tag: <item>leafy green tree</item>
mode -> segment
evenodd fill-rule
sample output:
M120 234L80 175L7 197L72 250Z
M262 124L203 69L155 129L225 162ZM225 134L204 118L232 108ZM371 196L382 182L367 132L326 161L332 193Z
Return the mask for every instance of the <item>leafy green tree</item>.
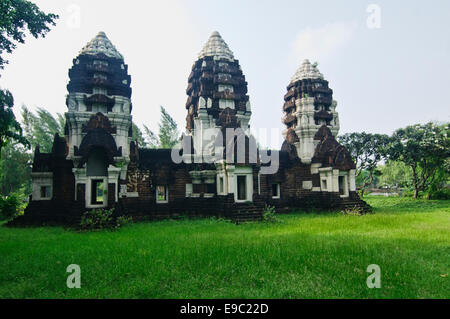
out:
M60 136L64 136L65 119L63 115L58 112L55 117L48 111L42 108L37 108L36 114L28 110L27 106L22 106L22 114L23 122L22 122L26 138L30 141L31 145L34 150L38 144L42 153L51 152L53 144L54 136L57 132Z
M0 221L9 220L17 216L21 208L21 200L19 195L15 194L10 195L4 198L0 196Z
M1 173L0 180L0 191L2 195L7 196L13 193L22 193L28 196L31 192L31 174L32 154L26 151L22 145L18 143L9 143L2 151L2 158L0 161L0 169Z
M174 119L171 117L163 106L161 106L161 121L159 124L159 135L158 135L161 148L170 148L174 147L177 143L179 138L179 134L177 125Z
M141 148L145 148L146 146L145 140L144 139L143 134L139 127L133 122L132 123L132 137L133 141L137 141L137 145Z
M386 148L389 142L389 136L381 134L374 134L363 132L361 133L349 133L339 136L338 137L338 141L347 148L356 164L356 177L360 182L360 193L363 197L365 189L373 183L375 178L381 174L377 169L377 165L386 157Z
M436 173L435 177L428 188L428 199L450 199L450 158L447 158L445 161L443 166L439 167Z
M154 148L158 148L160 143L159 142L158 138L154 132L152 131L144 124L143 126L144 130L144 139L147 147Z
M427 193L428 199L450 199L450 189L447 187L450 183L450 158L447 158L442 166L439 167L436 173L435 177L428 188Z
M377 187L379 182L379 178L381 174L381 171L377 168L373 174L372 178L372 182L369 184L368 180L369 178L369 173L367 170L363 169L358 176L356 176L355 180L357 188L360 189L364 186L366 189L369 188L375 188Z
M379 168L381 172L381 176L379 178L379 182L380 186L391 188L408 188L411 186L412 178L411 169L402 162L398 161L388 160L385 164L380 166Z
M132 126L133 133L132 137L134 141L137 141L139 147L142 148L158 148L159 146L159 141L157 136L145 125L143 125L144 131L142 131L133 121Z
M50 30L50 25L55 25L55 20L59 17L54 14L46 14L40 10L38 6L30 1L22 0L0 0L0 69L4 69L4 65L9 62L1 56L5 52L9 54L15 49L18 43L24 43L26 35L25 32L28 31L33 37L37 38L40 36L44 37Z
M433 123L419 124L406 127L395 131L388 149L389 158L392 160L400 161L411 168L412 174L412 184L414 188L414 198L417 198L420 191L426 191L436 180L439 170L443 168L450 155L450 147L449 128L448 124L442 125L437 125Z
M4 146L10 141L14 141L22 144L25 146L29 146L29 143L23 135L21 127L19 123L16 119L12 109L14 102L13 96L9 91L5 90L0 90L0 159L1 157L1 152Z
M0 69L1 71L8 62L3 56L4 53L10 54L16 47L18 43L24 43L26 34L27 30L35 39L40 36L45 37L46 33L50 30L50 25L55 25L55 21L59 16L52 14L46 14L39 10L38 6L31 2L23 0L0 0ZM7 90L0 89L0 154L2 149L8 141L14 141L25 145L29 144L23 136L20 126L16 119L12 110L14 103L12 94Z
M138 146L142 148L171 148L177 144L178 140L178 136L179 134L175 120L169 115L165 108L161 106L161 120L159 124L159 134L157 135L144 124L143 127L143 131L133 122L132 126L133 134L133 140L138 142Z

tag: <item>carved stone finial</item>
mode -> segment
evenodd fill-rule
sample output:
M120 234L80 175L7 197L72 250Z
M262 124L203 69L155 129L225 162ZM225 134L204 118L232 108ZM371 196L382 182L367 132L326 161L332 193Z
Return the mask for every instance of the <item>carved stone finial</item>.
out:
M200 53L198 58L203 58L206 56L212 56L218 59L225 59L230 61L234 61L234 57L233 53L217 31L214 31Z
M79 55L86 54L90 55L94 55L103 54L109 57L118 59L123 61L123 56L119 53L114 45L113 45L104 32L99 32L95 38L94 38L80 51Z
M312 65L308 59L305 59L301 66L299 67L294 75L291 79L291 83L297 82L297 81L305 79L322 79L324 78L317 68L316 65Z

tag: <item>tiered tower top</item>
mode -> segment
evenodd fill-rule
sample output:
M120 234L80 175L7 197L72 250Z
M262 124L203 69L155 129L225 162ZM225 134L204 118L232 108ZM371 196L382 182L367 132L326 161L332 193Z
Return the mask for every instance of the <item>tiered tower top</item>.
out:
M99 32L91 41L87 43L85 47L83 47L79 54L80 55L86 54L91 55L96 55L103 54L111 58L115 58L123 61L123 56L118 51L108 38L104 32Z
M233 52L229 48L218 32L213 32L201 51L198 58L194 63L188 81L186 109L188 110L187 121L187 130L191 133L195 126L199 127L201 122L205 122L202 128L211 127L241 127L247 130L251 112L249 97L247 93L247 84L238 60L234 58Z
M104 32L99 32L96 36L83 47L76 58L73 61L73 65L69 72L69 82L67 86L69 96L67 100L67 104L70 112L101 112L105 114L111 112L129 114L131 110L131 103L130 99L132 91L130 86L131 82L131 78L128 74L128 68L124 61L123 57L107 37Z
M128 67L125 63L123 57L103 32L99 32L96 36L83 47L75 59L69 73L69 82L67 86L68 94L66 100L68 111L66 115L66 134L69 146L69 158L78 161L75 166L79 167L90 157L90 150L96 147L105 149L110 165L114 162L116 157L125 160L129 157L129 147L132 135L130 114L132 109L131 98L132 91L131 86L131 77L128 73Z
M225 59L230 61L234 61L234 57L233 53L217 31L214 31L205 45L199 55L199 59L203 58L207 56L212 56L217 60L221 59Z
M286 126L286 130L283 132L286 140L283 146L285 150L291 150L295 146L297 155L303 163L311 163L315 151L314 142L314 138L315 134L322 126L326 126L335 137L339 130L339 123L338 114L336 111L336 103L333 99L333 91L329 88L328 83L318 69L316 65L312 65L308 60L305 60L295 73L287 87L287 92L284 97L285 102L283 108L284 115L282 121Z
M300 80L309 79L324 79L323 75L319 71L315 65L312 65L308 59L305 59L294 75L291 79L291 83L294 83Z

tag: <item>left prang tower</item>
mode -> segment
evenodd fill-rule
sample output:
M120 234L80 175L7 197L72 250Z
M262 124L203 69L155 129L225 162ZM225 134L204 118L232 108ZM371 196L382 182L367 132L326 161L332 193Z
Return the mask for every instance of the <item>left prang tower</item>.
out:
M118 199L120 180L125 180L130 156L130 148L132 129L131 77L128 73L128 68L122 56L108 38L104 32L99 32L81 51L73 61L73 65L69 71L68 93L66 103L68 110L65 114L66 121L65 137L55 136L52 152L47 154L41 153L38 147L35 152L32 175L32 191L31 202L24 215L30 216L37 215L36 219L57 220L58 216L38 216L46 213L44 206L49 205L48 214L61 214L65 220L71 210L76 217L84 209L114 206Z
M124 59L107 37L104 32L101 32L84 47L73 61L73 65L69 72L70 81L67 87L68 92L66 103L68 110L66 114L67 126L66 134L68 138L69 151L68 158L77 162L82 159L82 154L77 154L89 130L88 124L93 119L93 115L104 116L104 121L109 120L114 132L110 133L118 147L122 149L121 157L129 158L129 132L131 125L131 78L128 74L128 66L124 63Z
M68 148L67 159L73 161L73 168L76 190L76 200L83 190L78 189L78 185L84 185L84 192L86 208L106 207L112 199L105 196L109 191L109 186L113 185L112 193L117 194L119 185L119 177L125 178L127 167L130 160L130 150L132 119L131 114L132 107L131 100L131 78L128 74L128 67L124 62L123 57L102 31L88 43L74 60L73 65L69 72L68 96L66 102L68 109L66 115L66 128L65 132Z

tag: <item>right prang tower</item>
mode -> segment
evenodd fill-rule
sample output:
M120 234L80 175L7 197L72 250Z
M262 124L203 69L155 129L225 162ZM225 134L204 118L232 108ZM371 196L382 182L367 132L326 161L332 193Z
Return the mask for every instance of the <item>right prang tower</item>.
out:
M339 131L339 119L336 110L337 103L332 99L333 92L329 87L327 82L316 66L305 60L293 76L287 88L287 92L284 97L283 116L282 120L286 127L283 133L285 139L280 154L280 169L278 173L265 179L266 187L279 187L281 191L281 197L276 201L271 202L279 208L311 206L316 208L337 209L353 207L359 207L366 211L370 209L367 204L360 199L356 191L355 176L355 165L348 150L337 142L336 137Z
M332 98L333 91L328 87L328 83L318 69L307 60L305 60L292 78L290 83L287 88L288 91L284 98L285 102L283 108L284 113L283 122L288 128L283 132L287 142L295 146L299 157L303 163L310 164L315 152L314 137L321 126L326 125L331 131L335 138L339 130L339 121L338 114L335 109L337 104Z

